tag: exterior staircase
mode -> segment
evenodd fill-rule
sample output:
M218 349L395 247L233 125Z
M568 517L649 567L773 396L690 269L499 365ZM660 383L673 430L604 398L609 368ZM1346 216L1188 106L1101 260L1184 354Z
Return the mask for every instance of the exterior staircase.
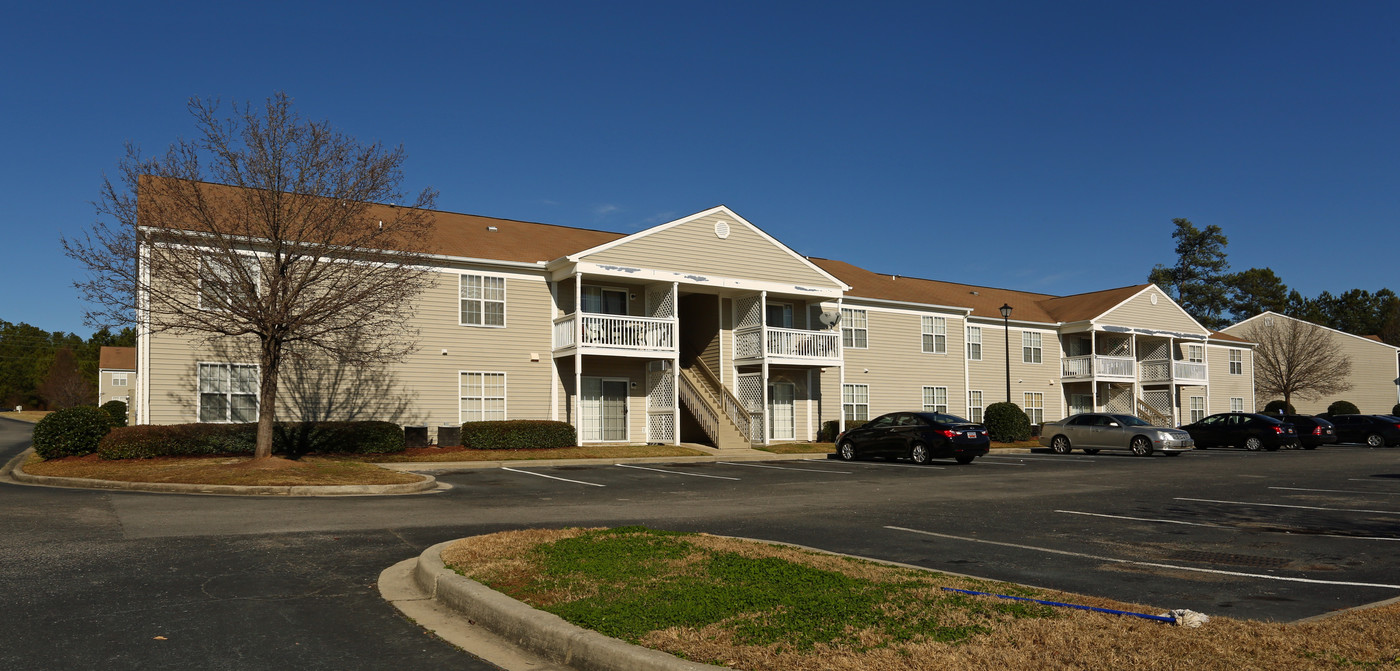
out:
M749 415L744 407L732 393L724 387L701 359L695 357L680 370L679 398L682 404L694 417L715 447L720 450L751 450Z
M1138 397L1136 401L1137 415L1141 418L1157 426L1166 427L1174 427L1175 423L1172 418L1154 408L1145 399Z

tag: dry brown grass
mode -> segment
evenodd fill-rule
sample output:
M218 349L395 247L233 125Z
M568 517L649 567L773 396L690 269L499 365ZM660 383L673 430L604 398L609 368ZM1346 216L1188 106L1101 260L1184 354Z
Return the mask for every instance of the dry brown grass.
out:
M26 422L35 423L53 411L40 411L28 410L30 411L10 412L0 413L0 418L8 418Z
M110 461L90 455L45 461L33 455L23 467L27 474L135 482L262 486L393 484L416 482L421 478L412 474L387 470L371 464L311 456L294 461L277 458L257 461L244 457L175 457Z
M399 454L346 456L355 460L381 463L400 462L502 461L556 459L612 459L634 457L700 456L706 453L688 448L666 445L589 445L576 447L521 450L482 450L457 447L437 448L410 448Z
M780 454L828 454L834 452L834 443L812 442L814 443L784 443L765 446L754 446L754 449Z
M642 639L642 644L696 660L718 660L729 666L757 671L877 671L1021 669L1089 670L1310 669L1400 668L1400 603L1338 615L1318 622L1295 624L1248 621L1215 616L1201 629L1187 629L1135 618L1062 609L1052 618L1009 618L991 623L989 630L960 643L944 643L929 639L881 641L877 632L858 632L860 645L835 647L822 644L806 651L780 645L756 646L735 643L732 629L717 625L653 631ZM469 577L491 582L503 591L530 583L536 568L528 554L535 545L577 536L585 529L509 531L457 541L443 552L443 560ZM907 582L912 574L927 582L930 596L942 586L995 591L1009 586L877 564L764 543L697 535L685 539L702 547L754 557L773 557L876 582ZM1039 590L1038 598L1152 614L1162 613L1164 608L1117 602L1109 599ZM549 594L547 600L585 596ZM685 571L684 561L671 563Z

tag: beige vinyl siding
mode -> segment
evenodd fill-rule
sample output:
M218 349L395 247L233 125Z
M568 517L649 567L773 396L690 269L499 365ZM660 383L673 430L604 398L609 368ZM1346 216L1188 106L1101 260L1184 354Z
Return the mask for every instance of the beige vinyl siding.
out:
M628 441L632 443L646 443L647 400L645 387L647 359L626 357L583 356L583 377L622 378L628 380ZM577 427L579 423L576 414L579 406L575 388L575 376L573 372L573 356L560 358L560 421L566 421Z
M1245 411L1253 411L1252 390L1253 381L1252 352L1247 348L1235 348L1208 343L1206 347L1206 355L1209 383L1210 407L1214 412L1225 412L1230 410L1230 398L1243 398ZM1230 350L1237 350L1241 352L1242 364L1242 374L1236 375L1230 374Z
M1042 363L1023 363L1022 329L1012 326L1009 333L1010 354L1011 402L1024 407L1024 393L1044 393L1044 421L1055 421L1065 416L1060 380L1061 372L1060 339L1055 331L1031 329L1042 334ZM969 362L967 389L982 390L984 407L1006 400L1006 333L1002 324L971 322L970 326L982 326L982 360ZM962 403L967 404L964 392ZM954 400L950 389L950 403Z
M810 265L762 236L754 230L723 213L715 213L622 243L614 247L588 255L582 259L588 262L673 271L694 274L769 281L810 287L833 288L838 286ZM715 233L715 223L721 219L728 223L730 233L726 239L719 239Z
M842 307L849 309L866 309L868 317L868 347L864 349L844 349L846 384L867 384L870 388L870 417L896 411L919 411L922 407L924 385L947 387L949 411L954 414L966 414L963 355L965 333L963 317L957 314L913 311L897 311L864 305L848 299ZM839 370L830 367L821 374L821 420L839 420L841 411ZM942 316L947 319L947 354L922 352L922 315Z
M136 384L136 373L132 371L124 371L109 369L99 370L98 381L99 392L98 399L98 406L110 400L126 400L130 406L131 397L135 394ZM126 386L116 386L113 381L116 375L124 375L126 379Z
M1397 350L1382 343L1325 329L1334 346L1351 359L1350 389L1310 401L1296 396L1289 401L1299 413L1310 414L1325 412L1328 405L1337 400L1346 400L1355 404L1363 414L1388 414L1398 401L1396 380L1400 375L1397 365ZM1223 331L1238 337L1248 338L1247 332L1251 326L1262 323L1262 318L1256 318L1248 323L1231 326ZM1255 403L1260 407L1281 396L1270 396L1258 390ZM1276 323L1289 318L1279 315L1273 317Z
M506 274L506 328L459 326L458 273L447 271L438 273L436 282L416 300L413 326L419 330L418 349L404 360L375 370L325 364L293 369L289 367L279 388L278 419L369 419L434 426L459 423L459 371L506 372L507 416L512 419L548 419L550 415L550 364L552 300L546 282L540 277ZM156 333L150 339L150 422L156 424L197 422L197 366L198 362L257 363L257 357L250 351L241 353L229 340L220 346L198 346L195 338ZM540 361L531 361L531 354L538 354ZM484 269L472 273L496 274Z
M1191 318L1186 312L1176 305L1164 294L1153 289L1148 289L1138 294L1121 305L1094 319L1095 323L1142 329L1149 329L1206 335L1206 331ZM1151 296L1157 293L1157 305L1151 304Z

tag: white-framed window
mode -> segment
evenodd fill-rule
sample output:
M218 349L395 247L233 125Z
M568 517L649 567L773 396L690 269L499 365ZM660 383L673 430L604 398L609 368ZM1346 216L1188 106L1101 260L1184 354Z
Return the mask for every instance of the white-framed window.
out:
M794 328L794 306L790 303L780 303L768 302L765 307L766 324L771 327L784 328Z
M981 327L973 326L967 326L967 360L978 361L982 360L982 331Z
M981 391L968 391L968 408L969 420L975 423L981 423L983 420L983 396Z
M947 388L939 386L925 386L922 388L923 400L923 412L948 413L947 396Z
M629 292L623 289L594 286L585 286L581 288L582 311L586 313L616 315L624 316L628 314L628 304Z
M228 289L240 281L233 269L221 263L206 262L202 262L198 301L199 308L205 310L224 311L231 301ZM255 293L260 292L260 282L261 278L256 257L240 255L239 259L254 282ZM210 278L207 282L205 276Z
M463 274L459 276L460 304L460 325L494 327L504 327L506 323L506 295L505 278L497 276Z
M1238 349L1231 349L1229 352L1229 374L1234 375L1243 375L1243 351Z
M1043 354L1042 341L1042 333L1034 332L1022 331L1023 359L1023 363L1042 363Z
M841 328L844 348L863 349L868 348L868 314L866 310L860 309L842 308Z
M842 395L843 415L848 426L853 422L865 422L869 420L869 385L863 384L845 384L842 388Z
M1197 344L1187 344L1187 353L1188 361L1192 363L1204 363L1204 346Z
M1191 396L1189 399L1189 404L1190 420L1192 423L1197 422L1205 418L1205 398L1202 396Z
M922 352L945 354L947 350L947 321L945 317L933 316L922 316L921 320L922 340Z
M460 393L459 418L460 422L506 420L506 372L497 372L462 371L460 375Z
M1241 397L1230 397L1230 412L1244 412L1244 399Z
M1041 392L1024 392L1024 410L1032 425L1040 425L1044 423L1044 394Z
M259 366L251 364L198 363L198 421L204 423L254 422L258 420L259 400Z
M111 376L111 385L115 387L128 386L128 373L113 373Z

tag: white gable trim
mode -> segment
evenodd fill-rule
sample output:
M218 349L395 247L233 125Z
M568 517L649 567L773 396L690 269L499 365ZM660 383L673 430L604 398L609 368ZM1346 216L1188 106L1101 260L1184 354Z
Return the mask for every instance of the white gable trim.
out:
M1253 320L1266 316L1273 316L1307 324L1341 335L1357 339L1372 345L1377 345L1395 351L1400 351L1400 348L1381 341L1374 340L1297 318L1270 311L1266 311L1225 328L1224 331L1228 331L1244 325Z
M725 206L721 205L679 219L650 228L628 236L569 255L565 257L568 261L576 263L585 256L608 250L620 245L691 222L703 217L718 213L722 213L755 233L810 269L831 281L843 291L849 291L851 287L805 258Z
M1107 314L1122 307L1145 292L1154 290L1158 292L1169 304L1177 309L1201 330L1203 335L1208 336L1211 331L1202 325L1174 300L1170 295L1155 284L1149 284L1149 285L1091 319L1090 321L1097 325L1102 317Z

